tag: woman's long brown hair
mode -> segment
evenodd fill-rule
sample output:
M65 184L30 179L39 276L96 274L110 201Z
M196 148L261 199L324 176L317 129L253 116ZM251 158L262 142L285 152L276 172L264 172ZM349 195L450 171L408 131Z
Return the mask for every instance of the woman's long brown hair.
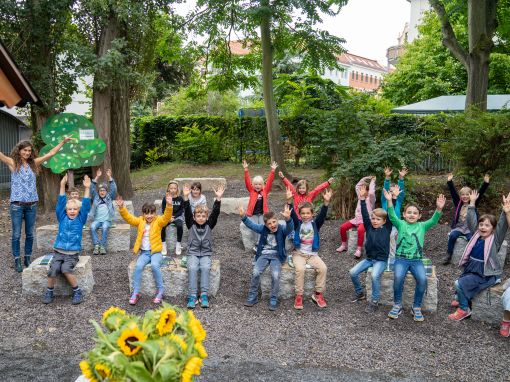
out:
M30 157L27 159L27 163L35 174L39 174L39 166L35 163L36 153L35 149L31 142L27 140L19 142L13 149L11 153L11 157L15 163L15 170L17 173L20 169L23 162L21 156L20 151L25 148L29 147L32 149Z

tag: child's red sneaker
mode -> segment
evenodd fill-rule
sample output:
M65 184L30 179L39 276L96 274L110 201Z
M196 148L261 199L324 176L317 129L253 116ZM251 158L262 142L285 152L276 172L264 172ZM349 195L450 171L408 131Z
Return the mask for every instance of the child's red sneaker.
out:
M303 300L302 295L298 294L295 297L294 308L298 310L302 310L303 308Z
M323 308L327 307L327 304L322 293L318 293L317 292L313 295L312 296L312 300L319 306L317 307Z
M504 337L509 337L510 335L510 321L506 321L504 319L501 323L500 331L500 335Z
M135 293L133 294L132 295L129 300L129 304L132 305L136 305L139 300L141 296L141 295L137 293L136 295Z
M456 321L460 321L471 316L471 312L468 308L467 312L460 308L456 308L458 309L453 313L448 316L448 318Z

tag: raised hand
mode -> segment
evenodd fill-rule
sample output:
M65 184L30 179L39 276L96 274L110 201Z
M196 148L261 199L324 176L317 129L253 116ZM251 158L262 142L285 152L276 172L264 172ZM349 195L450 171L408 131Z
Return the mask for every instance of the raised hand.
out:
M101 168L98 168L96 172L96 175L94 179L97 183L97 181L102 175L102 172Z
M68 136L64 136L63 141L64 144L70 141L75 140L75 138Z
M243 217L245 216L245 211L244 207L240 204L238 206L238 211L240 216Z
M328 183L331 185L333 183L334 179L335 178L331 177L328 179Z
M190 185L186 183L186 184L183 185L182 194L183 194L183 198L184 200L188 200L189 195L191 192Z
M117 204L118 208L122 208L124 207L124 203L123 198L119 195L118 195L115 200L116 204Z
M368 194L368 189L365 187L361 187L359 190L358 198L361 200L365 200Z
M477 198L478 200L479 194L477 190L471 190L470 194L469 195L470 199L470 203L472 206L476 206L475 205Z
M213 190L215 194L216 198L216 200L220 201L223 194L225 190L225 185L220 183L215 187L213 187Z
M285 204L283 212L281 212L281 214L284 218L286 221L290 220L291 214L291 209L290 209L288 204Z
M394 185L390 187L390 192L392 195L395 200L398 197L401 192L401 190L399 186L398 185Z
M280 171L279 170L278 175L281 179L284 179L285 177L283 173L283 172Z
M109 180L112 180L112 173L111 169L107 169L106 172L106 174Z
M91 184L91 179L86 175L85 174L83 181L83 186L86 188L90 188Z
M166 192L165 201L166 199L166 205L168 206L172 205L172 197L170 193L168 192Z
M278 166L277 162L273 161L271 164L271 166L270 166L272 170L276 170L276 169Z
M383 189L383 193L386 200L390 203L392 202L392 193L389 191L385 189Z
M60 182L60 185L64 187L65 189L65 185L66 185L68 181L68 177L67 172L62 178Z
M490 176L489 174L485 174L484 179L484 181L485 183L489 183L490 181Z
M286 190L286 199L288 202L292 201L293 197L293 193L291 188L287 187Z
M376 178L377 180L376 176L372 175L373 176L369 176L369 177L371 181L372 182L376 182Z
M452 180L454 176L455 175L451 172L449 172L447 176L447 181L452 181Z
M244 169L248 169L248 164L245 159L244 161L243 159L242 165Z
M443 194L439 194L436 200L436 206L438 211L442 211L443 207L444 208L446 201L446 199L444 195Z
M403 167L399 172L399 177L400 179L404 179L404 178L407 174L408 173L408 169L405 167Z
M503 194L503 199L502 208L503 210L507 215L510 214L510 193L509 193L506 198ZM508 220L508 217L507 218Z
M333 194L333 190L329 188L324 191L323 196L324 204L327 205L328 205L331 200Z
M386 179L390 179L391 177L392 172L391 168L387 167L385 167L384 170L384 172Z

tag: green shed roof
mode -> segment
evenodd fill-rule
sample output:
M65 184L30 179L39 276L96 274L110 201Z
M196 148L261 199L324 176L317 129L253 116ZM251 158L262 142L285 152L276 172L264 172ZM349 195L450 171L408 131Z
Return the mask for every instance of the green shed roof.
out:
M466 95L455 95L453 96L442 96L419 102L395 108L391 110L394 113L421 114L433 114L443 112L464 112ZM510 94L506 94L502 95L488 95L487 104L487 111L497 111L505 108L510 109Z

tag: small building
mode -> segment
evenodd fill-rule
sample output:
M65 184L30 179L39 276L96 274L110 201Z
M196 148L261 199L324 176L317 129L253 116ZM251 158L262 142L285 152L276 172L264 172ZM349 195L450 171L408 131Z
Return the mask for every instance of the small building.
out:
M12 113L8 110L0 109L0 151L6 155L10 155L12 148L21 140L30 139L32 133L30 128L17 116ZM0 188L8 186L10 183L10 179L11 173L7 166L0 162Z
M450 96L442 96L419 102L395 108L390 111L393 113L418 114L435 114L443 112L447 113L464 112L466 96L464 95L452 95ZM510 94L506 94L502 95L487 95L487 111L491 112L498 111L505 109L510 109Z

